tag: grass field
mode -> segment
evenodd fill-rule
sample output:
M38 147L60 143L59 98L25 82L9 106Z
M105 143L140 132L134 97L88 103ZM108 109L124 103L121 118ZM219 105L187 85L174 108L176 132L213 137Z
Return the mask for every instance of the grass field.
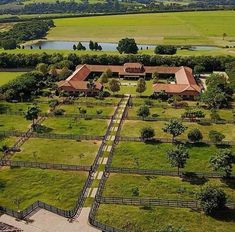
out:
M17 210L17 206L18 205L14 204L15 199L19 199L21 202L19 209L21 210L38 200L43 201L47 203L63 209L70 209L74 207L78 196L80 191L81 191L86 179L86 174L82 172L69 172L57 171L34 169L29 169L17 168L11 169L5 168L0 170L0 205L11 208Z
M136 121L132 121L128 120L124 122L124 125L121 134L124 136L128 136L133 137L140 136L140 130L144 127L150 126L151 127L156 130L155 131L156 137L159 137L170 138L172 137L161 129L165 127L165 122L161 121L154 122L140 121L142 120ZM235 136L234 132L235 128L234 124L217 124L201 125L197 123L189 123L185 122L184 125L188 127L186 131L181 135L177 138L181 138L186 139L189 131L194 128L198 128L202 133L203 134L203 138L207 140L209 139L208 135L210 130L215 130L220 132L224 134L225 136L225 140L234 140Z
M80 141L80 142L73 140L55 140L51 139L31 138L21 147L21 152L15 154L13 158L15 160L31 161L35 162L56 163L60 164L81 165L90 165L92 164L99 147L100 143L99 141Z
M163 43L164 44L213 44L222 45L235 38L235 29L233 25L235 22L235 12L231 11L217 11L215 12L191 12L146 14L130 15L105 16L77 18L55 19L55 25L57 26L50 31L47 37L50 40L74 40L83 41L96 40L99 42L116 42L125 37L134 37L138 43L155 44ZM227 33L228 34L227 41L223 41L222 34Z
M150 207L127 206L119 205L101 204L98 210L98 213L96 219L100 222L120 229L126 232L135 232L142 231L155 232L169 224L171 224L175 227L183 227L186 231L195 232L229 232L233 231L235 224L235 214L234 210L228 210L219 212L216 216L212 217L206 216L204 214L194 210L188 209L178 208L156 207Z
M68 118L56 118L52 117L54 118L47 118L42 124L52 130L51 132L54 133L68 134L89 135L96 135L100 136L104 135L108 125L108 121L104 120L95 119L89 120L82 119Z
M3 131L11 130L26 131L31 123L31 122L26 120L24 117L25 116L11 115L10 116L8 115L0 114L0 130Z
M233 180L228 184L218 179L213 179L202 181L201 180L197 181L189 182L177 177L157 176L148 176L124 174L111 174L107 180L103 194L104 196L123 197L158 198L163 199L186 200L196 200L196 195L200 190L203 185L211 185L216 186L224 190L224 191L228 197L228 201L235 201L235 193L234 189L235 185L235 181ZM139 195L133 195L133 189L137 187L139 191Z
M177 168L172 168L167 158L166 151L172 148L172 144L162 143L153 143L131 142L120 142L114 151L112 165L114 167L135 168L146 169L174 170ZM210 157L215 154L218 148L215 146L203 144L193 145L187 145L190 157L187 161L187 163L184 169L185 171L204 172L211 172L212 170L209 164ZM229 147L234 151L235 151L235 147ZM235 173L235 166L234 164L233 172Z
M1 86L9 82L10 81L15 79L21 75L25 73L23 72L0 72L0 86Z

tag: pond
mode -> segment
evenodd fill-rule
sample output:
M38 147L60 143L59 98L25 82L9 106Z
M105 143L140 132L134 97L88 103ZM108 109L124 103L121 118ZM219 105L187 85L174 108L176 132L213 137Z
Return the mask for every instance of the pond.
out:
M221 49L219 47L215 46L211 46L207 45L209 46L205 45L198 45L196 46L190 46L192 47L188 50L199 51L216 50Z
M33 48L39 48L40 45L42 49L46 49L61 50L73 50L73 46L74 44L76 45L79 43L76 41L40 41L32 45ZM102 46L102 50L105 51L116 51L117 44L116 43L112 43L100 42L102 43L97 43ZM139 49L147 49L147 46L149 49L153 49L156 47L153 45L138 45ZM89 50L89 42L85 41L86 42L80 42L87 48L85 49ZM25 48L30 48L31 45L26 45Z

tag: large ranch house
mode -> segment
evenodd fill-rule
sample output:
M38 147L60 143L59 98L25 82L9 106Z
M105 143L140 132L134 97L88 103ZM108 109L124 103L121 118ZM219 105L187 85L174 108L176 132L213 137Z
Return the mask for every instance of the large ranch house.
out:
M90 82L88 80L100 75L108 69L112 71L114 77L116 77L131 80L137 80L142 77L147 80L151 79L153 73L158 73L159 77L171 77L175 80L169 83L157 83L153 85L153 93L165 92L170 96L178 95L186 99L192 99L196 96L199 95L202 90L202 86L198 84L193 75L191 68L187 67L178 67L156 66L145 66L139 63L126 63L123 65L92 65L86 64L77 66L77 68L73 74L65 80L59 82L58 86L59 90L63 90L72 94L78 93L91 94ZM103 90L103 85L99 81L95 81L92 90L92 94L94 95Z

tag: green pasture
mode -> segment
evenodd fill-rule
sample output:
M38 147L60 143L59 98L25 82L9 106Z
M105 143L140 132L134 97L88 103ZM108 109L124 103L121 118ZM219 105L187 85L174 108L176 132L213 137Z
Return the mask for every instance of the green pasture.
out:
M86 166L92 165L94 159L99 148L100 142L98 141L87 141L65 140L47 139L35 138L31 138L21 147L21 151L16 153L13 157L13 160L17 160L37 162L50 163L64 164L77 165L88 165Z
M167 158L167 151L173 147L173 145L168 143L158 143L126 142L121 142L115 147L112 163L112 167L134 168L141 169L147 169L172 170L176 171L177 169L171 166ZM210 158L216 153L219 148L227 148L225 147L217 147L213 145L200 144L194 145L187 144L187 148L189 153L190 158L187 161L184 171L195 172L209 172L213 171L209 163ZM231 149L235 152L235 147L227 147ZM235 174L235 164L233 171Z
M33 169L15 168L12 169L6 168L0 170L0 205L16 210L18 210L17 204L15 202L20 202L19 209L21 210L38 200L43 201L54 206L64 209L70 209L74 207L78 196L84 184L87 177L87 174L83 172L70 172L50 170Z
M150 107L150 116L156 116L160 118L181 118L181 116L185 111L186 113L186 109L181 109L169 108L162 106L164 107ZM233 120L233 112L234 111L230 110L220 109L222 110L218 110L218 114L220 115L221 119L228 120ZM139 108L140 107L130 107L128 111L128 116L137 116L137 112ZM210 119L211 117L210 118L211 111L198 108L198 109L194 107L195 110L200 110L205 113L205 119Z
M228 40L232 40L235 36L235 30L233 26L235 22L234 11L212 11L210 12L193 12L165 13L126 15L104 16L100 16L76 18L72 18L54 19L56 27L50 30L47 37L50 40L68 40L72 41L76 40L83 41L95 40L99 42L116 42L125 37L130 37L135 38L138 43L153 44L157 44L161 43L166 44L203 44L216 44L221 45L229 43ZM224 42L222 37L223 32L228 34L228 36Z
M17 116L19 115L12 115L0 114L0 130L2 131L13 130L22 131L26 131L29 127L31 123L31 121L27 121L24 117L23 115Z
M8 83L10 81L15 79L25 73L26 72L0 72L0 86L1 86Z
M104 196L115 197L129 197L150 198L154 198L180 200L196 200L196 195L200 190L203 185L211 185L216 186L224 190L224 191L228 197L228 200L232 202L235 201L235 193L234 189L235 185L235 180L231 181L227 184L219 179L201 180L195 180L191 182L182 179L178 177L160 176L145 176L141 175L119 174L111 174L106 182L105 187L103 194ZM133 190L138 187L139 192L137 195Z
M170 224L176 227L183 227L186 231L195 232L219 232L232 232L235 225L235 214L234 210L225 210L220 212L213 217L207 216L201 212L195 210L184 208L162 207L147 207L129 206L121 205L105 204L101 204L98 210L96 218L99 222L115 227L123 231L128 232L133 232L142 231L155 232L160 229L161 229Z
M126 120L124 123L123 128L121 134L122 136L126 136L133 137L140 136L140 130L144 127L148 127L148 126L152 127L155 131L156 137L171 138L171 135L167 133L163 132L162 128L164 128L166 122L160 121L155 121L149 122L151 121L133 120ZM198 128L202 133L203 134L203 138L207 140L209 139L208 135L210 130L215 130L220 132L224 134L225 136L225 140L234 140L235 136L234 132L235 128L234 124L217 124L201 125L197 123L193 123L185 122L184 125L188 127L187 129L182 135L178 136L178 138L185 139L187 139L187 135L190 130L194 128Z
M92 135L103 136L105 133L108 125L108 121L106 120L92 119L88 120L76 118L50 117L52 118L47 118L43 123L44 126L53 133L67 134L88 135Z

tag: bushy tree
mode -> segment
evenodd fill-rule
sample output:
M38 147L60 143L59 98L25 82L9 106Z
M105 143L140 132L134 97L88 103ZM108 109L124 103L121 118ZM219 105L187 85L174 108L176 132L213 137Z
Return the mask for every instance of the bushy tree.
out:
M233 159L234 158L233 155L232 151L228 149L220 149L215 155L211 157L210 162L210 163L212 167L215 171L220 171L224 172L227 178L231 176L232 171Z
M48 72L48 65L44 63L40 63L36 66L36 70L40 72L45 76Z
M120 82L119 81L115 79L111 79L109 82L109 87L110 91L112 91L114 95L115 92L119 92L120 90Z
M190 130L188 134L188 137L189 141L194 142L198 142L202 140L203 138L203 136L201 132L198 128L193 128L195 129Z
M151 139L155 136L155 132L153 128L149 127L145 127L143 128L142 128L140 132L141 136L142 139L147 140Z
M138 51L138 47L134 39L129 38L125 38L121 40L120 40L118 44L117 49L122 55L122 53L129 54L136 54Z
M203 210L207 215L211 215L216 212L216 211L224 208L226 204L227 200L226 194L225 194L223 190L222 190L217 187L208 185L208 186L203 187L197 194L197 200L199 200L199 202Z
M176 137L182 134L186 129L188 128L184 126L181 121L179 121L175 119L171 119L169 122L165 123L165 127L161 129L163 130L163 131L172 135L172 142L174 142L175 138Z
M140 93L140 94L144 92L146 89L146 83L144 79L145 78L140 78L137 83L136 92Z
M180 168L184 168L186 164L187 160L188 158L189 160L189 154L187 149L182 145L178 145L172 148L172 149L167 151L167 157L172 167L177 167L178 171L178 176L179 174L179 170Z
M157 54L163 54L172 55L176 54L177 50L177 47L176 46L168 45L160 45L156 46L154 51L156 55Z
M214 143L218 143L222 142L222 141L225 137L222 133L214 130L210 130L212 131L209 131L209 139Z
M149 116L150 115L150 111L148 106L144 105L142 107L141 105L137 111L137 116L144 118L143 119Z
M14 39L11 39L7 40L2 40L0 43L1 47L5 50L9 50L16 49L17 45L16 40Z
M35 125L35 120L38 119L38 118L40 111L39 107L35 105L30 107L29 107L25 114L26 121L27 120L33 121L32 122L34 128Z
M94 50L95 48L94 43L95 42L91 41L89 43L89 48L90 50Z

